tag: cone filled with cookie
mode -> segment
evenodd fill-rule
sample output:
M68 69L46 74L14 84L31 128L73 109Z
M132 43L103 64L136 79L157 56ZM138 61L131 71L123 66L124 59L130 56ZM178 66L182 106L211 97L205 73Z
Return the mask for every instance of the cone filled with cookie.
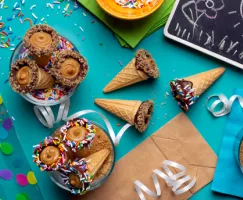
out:
M190 106L195 103L195 102L199 97L199 96L203 94L205 90L206 90L224 73L225 69L226 68L220 67L215 69L204 72L188 77L180 79L175 79L171 81L170 80L170 85L172 92L172 94L177 101L178 101L178 105L186 111L188 111Z
M14 91L24 94L25 94L34 90L51 88L53 86L54 82L54 81L53 77L42 69L41 69L37 66L36 62L27 58L17 60L14 64L12 64L10 71L10 83Z
M150 53L145 50L141 49L136 52L136 56L128 63L126 67L119 72L105 87L103 91L105 93L111 92L118 89L143 81L144 81L150 78L154 78L155 79L159 77L159 71L155 61L152 57Z
M99 106L103 108L133 125L135 125L136 129L140 131L140 132L144 132L147 128L149 124L154 108L154 104L151 100L145 101L144 102L135 100L121 100L117 99L113 100L107 99L95 99L95 103Z

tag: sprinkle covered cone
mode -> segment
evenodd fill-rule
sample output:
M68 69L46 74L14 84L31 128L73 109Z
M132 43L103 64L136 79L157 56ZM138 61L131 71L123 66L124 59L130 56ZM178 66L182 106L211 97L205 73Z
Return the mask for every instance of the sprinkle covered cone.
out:
M152 101L145 101L143 102L135 100L118 100L100 99L96 99L95 102L96 104L110 112L126 121L131 124L135 126L140 132L144 132L147 128L149 124L151 116L153 111L154 105Z
M104 149L91 155L85 158L86 163L87 161L88 166L88 170L87 174L92 178L99 170L110 153L110 151L106 149Z
M43 70L42 69L38 69L37 77L38 79L37 78L37 83L34 89L42 89L51 88L53 85L54 84L54 80L51 75L50 75Z
M170 82L170 86L174 97L178 102L179 106L183 108L186 111L188 111L190 106L195 103L195 102L203 92L207 89L224 73L225 69L226 68L220 67L215 69L197 74L192 76L181 79L175 79L171 81Z
M204 72L185 78L184 79L193 83L193 88L195 88L194 95L199 96L207 89L223 74L225 70L225 68L221 67L208 71Z
M136 54L136 58L133 58L128 65L117 74L104 89L103 91L106 93L137 83L148 79L149 78L156 78L159 76L159 72L155 62L152 57L147 51L143 50L139 50Z

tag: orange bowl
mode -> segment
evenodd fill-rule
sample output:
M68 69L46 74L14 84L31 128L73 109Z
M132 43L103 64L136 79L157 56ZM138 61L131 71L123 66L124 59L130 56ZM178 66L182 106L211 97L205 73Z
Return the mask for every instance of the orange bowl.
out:
M109 14L117 18L127 20L131 20L140 19L145 17L153 13L154 12L161 6L164 1L165 0L153 0L150 4L145 6L142 8L136 8L138 9L130 8L126 8L122 7L115 2L115 0L96 0L100 7Z

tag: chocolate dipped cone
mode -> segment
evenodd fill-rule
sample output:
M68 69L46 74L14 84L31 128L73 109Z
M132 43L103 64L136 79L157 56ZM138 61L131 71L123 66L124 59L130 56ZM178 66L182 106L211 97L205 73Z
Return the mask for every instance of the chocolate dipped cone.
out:
M144 132L147 128L149 124L151 116L153 111L154 105L152 101L147 101L143 102L135 100L119 100L99 99L95 99L96 104L110 112L126 121L131 124L135 126L140 132Z
M129 64L116 75L106 86L103 91L106 93L137 83L148 79L149 78L157 78L159 75L159 71L155 62L152 57L147 51L143 50L139 50L136 54L136 57L131 60Z
M225 68L221 67L215 69L204 72L188 77L180 79L176 79L171 81L170 84L172 91L172 93L175 98L178 102L179 106L180 106L186 111L188 111L190 105L194 104L196 100L206 90L223 74L225 70Z
M33 156L34 157L34 161L40 169L42 171L55 171L59 170L60 167L68 162L69 158L67 149L61 141L60 138L50 136L50 137L45 138L45 140L39 144L34 146L35 148Z
M58 46L59 42L58 34L54 29L47 25L37 25L32 27L26 32L23 42L24 42L24 44L25 48L29 50L30 53L40 67L43 67L47 65L51 57L53 52L56 51Z
M85 78L87 74L88 70L88 65L86 59L81 55L78 52L69 50L64 50L60 52L59 52L56 57L54 61L54 64L51 70L52 75L56 78L55 79L63 85L69 88L74 88L78 86Z
M73 194L80 195L81 193L81 195L85 193L90 189L90 185L93 180L93 178L102 166L104 162L109 155L110 151L106 149L97 152L85 158L78 160L77 159L72 162L70 162L66 165L64 166L60 169L61 175L65 184L66 184Z
M17 60L11 67L10 76L10 83L13 89L18 92L24 94L32 91L38 89L45 89L50 88L52 87L54 83L54 78L53 80L52 76L47 73L42 69L41 69L37 66L36 62L27 58Z

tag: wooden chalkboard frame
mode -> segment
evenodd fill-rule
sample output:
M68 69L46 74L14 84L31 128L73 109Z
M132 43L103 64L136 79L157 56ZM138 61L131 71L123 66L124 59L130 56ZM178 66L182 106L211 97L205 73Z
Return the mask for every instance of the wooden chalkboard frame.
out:
M223 56L207 49L201 47L188 41L182 39L176 36L169 33L169 31L168 31L171 24L171 22L177 9L178 5L180 1L181 0L176 0L176 1L169 17L164 29L164 35L169 38L180 43L197 50L211 56L223 61L230 64L242 69L243 69L243 64L240 63Z

